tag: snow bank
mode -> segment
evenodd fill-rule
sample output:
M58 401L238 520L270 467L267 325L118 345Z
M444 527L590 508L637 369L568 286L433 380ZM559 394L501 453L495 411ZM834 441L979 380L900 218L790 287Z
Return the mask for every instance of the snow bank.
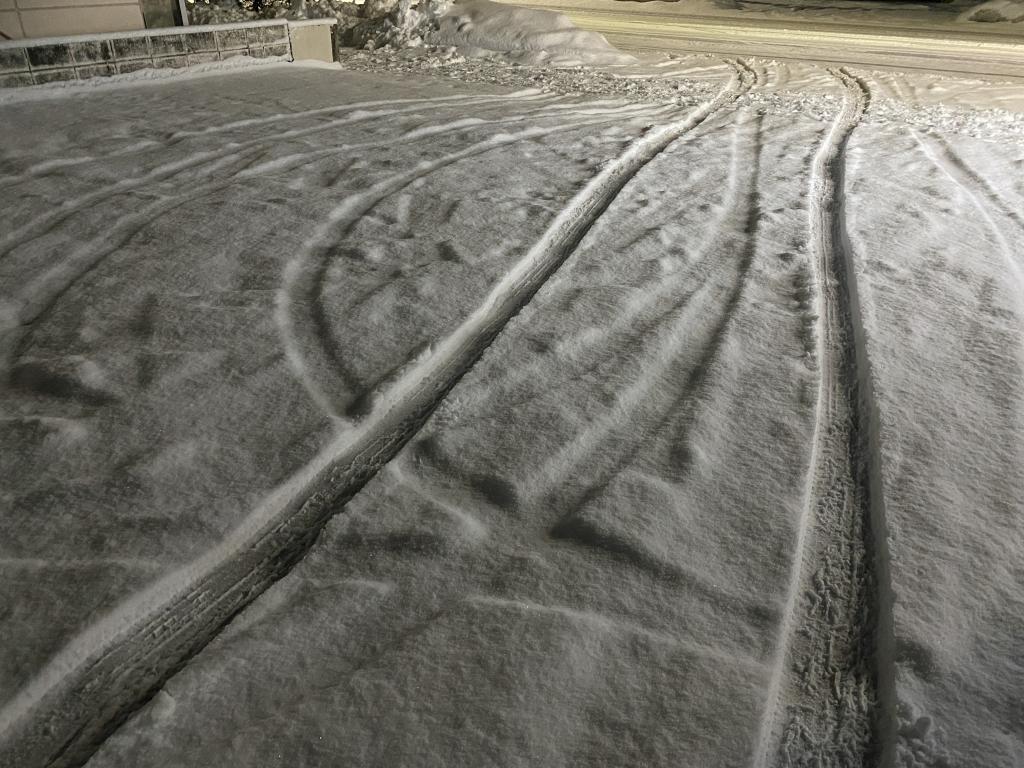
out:
M584 64L599 65L633 63L634 58L617 50L600 34L579 29L563 14L539 9L519 7L495 3L488 0L473 0L455 5L447 14L440 18L438 31L429 38L432 43L479 51L499 52L525 63L544 63L571 66Z
M971 8L960 16L960 21L991 22L1024 22L1024 0L989 0L979 5Z
M543 64L563 67L587 65L598 66L635 63L635 58L616 49L600 34L579 29L565 15L545 10L520 7L479 0L451 5L446 1L425 0L414 7L406 0L384 18L370 20L354 29L348 42L359 48L417 49L425 46L455 48L460 55L476 58L502 57L520 64Z

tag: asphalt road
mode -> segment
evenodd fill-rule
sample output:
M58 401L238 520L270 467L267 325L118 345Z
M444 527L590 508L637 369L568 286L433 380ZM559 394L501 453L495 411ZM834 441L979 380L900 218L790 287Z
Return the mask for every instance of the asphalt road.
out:
M603 33L610 43L625 51L670 51L757 55L775 58L893 68L1018 78L1024 81L1024 31L978 24L979 30L964 30L948 25L885 25L855 21L801 21L758 18L749 20L728 16L692 16L665 3L656 4L560 0L556 2L517 0L517 4L540 7L565 13L578 27Z

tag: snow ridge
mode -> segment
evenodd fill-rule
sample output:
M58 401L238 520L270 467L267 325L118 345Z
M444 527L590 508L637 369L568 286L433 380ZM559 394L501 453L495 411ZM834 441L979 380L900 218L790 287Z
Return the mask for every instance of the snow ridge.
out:
M757 768L825 765L849 767L891 763L895 741L895 709L892 612L886 525L881 484L878 417L850 245L844 215L844 154L847 140L866 109L869 95L866 85L842 69L830 71L843 87L844 101L814 160L810 185L809 225L812 281L818 290L816 356L820 375L814 434L803 512L799 522L789 593L755 760Z
M238 528L198 560L138 594L70 643L0 714L0 763L21 768L82 766L116 728L213 639L234 616L285 574L306 554L329 519L383 467L418 430L455 384L479 360L495 337L572 254L584 236L635 174L670 144L719 109L733 103L752 83L749 71L736 64L734 74L716 97L683 117L648 131L608 164L566 205L531 250L501 279L481 306L433 350L418 359L383 396L363 422L339 435L329 446L267 497Z

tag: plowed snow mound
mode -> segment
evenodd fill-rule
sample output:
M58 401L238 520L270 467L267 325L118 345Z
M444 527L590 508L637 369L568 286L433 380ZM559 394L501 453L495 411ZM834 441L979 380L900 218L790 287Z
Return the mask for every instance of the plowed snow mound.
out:
M635 59L611 46L601 34L578 29L565 15L549 11L498 4L487 0L474 0L470 2L455 5L439 21L439 29L427 39L432 44L503 53L526 63L546 63L567 66L582 64L600 65L632 63Z

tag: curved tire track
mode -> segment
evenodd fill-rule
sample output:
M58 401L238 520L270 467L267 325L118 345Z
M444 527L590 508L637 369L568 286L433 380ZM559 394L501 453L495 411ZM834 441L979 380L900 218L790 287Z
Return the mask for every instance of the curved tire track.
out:
M650 131L603 168L570 202L525 256L502 278L482 305L464 323L405 374L360 427L342 435L267 498L242 525L199 560L138 595L75 640L0 713L0 763L23 768L81 766L111 732L210 641L230 619L287 572L305 555L328 520L408 441L459 379L473 366L501 330L570 255L593 224L640 169L676 139L740 96L749 75L738 72L715 98L683 118Z
M817 361L820 375L811 458L783 622L754 764L759 767L889 765L895 742L895 724L892 601L878 440L878 418L844 210L844 154L847 140L866 109L869 95L866 86L843 69L830 71L843 87L843 105L814 159L809 192L811 271L818 294Z
M614 404L590 423L548 460L529 494L533 498L541 498L561 488L581 464L593 465L592 454L611 445L622 446L619 459L606 477L600 477L583 495L588 496L600 491L633 459L651 434L656 433L684 412L692 417L693 399L710 367L718 356L747 284L757 244L759 204L757 188L761 165L761 115L756 115L735 125L730 166L730 182L724 200L724 210L704 250L713 253L731 242L737 257L735 262L724 261L662 318L662 327L652 327L632 342L653 362L643 366L629 386L619 391ZM668 279L647 294L648 306L679 292L679 287ZM659 403L655 395L658 384L665 380L685 381L668 403ZM703 333L693 331L694 314L714 318ZM637 322L633 314L626 313L609 327L608 331ZM680 350L692 346L697 350L688 365L680 365ZM576 344L561 359L572 360L586 345ZM701 296L706 300L691 308L690 301ZM570 518L582 503L579 499L571 506Z
M162 140L156 139L143 140L103 155L52 159L30 166L21 172L0 177L0 186L26 181L36 177L48 175L58 169L91 163L100 162L141 153L158 146L165 149L173 147L185 139L208 136L233 130L263 126L291 120L328 115L378 107L392 107L397 104L423 104L456 102L462 99L471 100L475 97L448 96L444 97L368 101L285 113L277 113L261 117L238 120L197 130L176 131ZM512 95L533 95L533 92L520 92Z
M335 207L286 270L282 287L278 295L276 317L287 359L295 374L319 408L330 417L340 419L362 415L353 411L354 404L370 404L359 392L352 403L339 402L333 393L356 389L355 375L333 343L329 321L322 303L323 286L333 253L360 220L383 200L417 181L463 160L524 141L615 120L608 115L594 120L574 121L546 127L535 126L513 133L498 133L458 151L433 160L423 161L413 168L385 178L364 191L350 196ZM647 115L650 111L628 106L611 112L623 117ZM307 307L309 312L297 311L299 307ZM310 373L315 368L320 375Z
M930 161L969 196L972 203L995 237L1004 260L1017 282L1018 305L1024 304L1019 297L1024 288L1024 269L1015 257L1015 252L988 207L993 206L1006 218L1013 222L1020 233L1020 242L1024 240L1024 217L997 192L986 179L968 165L943 138L936 136L924 136L915 131L912 135Z
M461 117L450 122L414 128L392 139L364 142L356 144L344 144L307 152L301 152L273 159L240 173L239 177L257 176L272 172L284 172L302 168L320 159L351 153L363 149L403 143L457 131L525 121L532 118L555 118L559 112L570 112L576 114L610 114L621 110L621 102L607 100L583 105L577 103L561 104L548 104L519 114L513 117L502 117L491 119L476 117Z
M9 373L29 342L33 328L51 312L59 299L140 233L159 219L186 205L230 187L240 180L256 174L271 163L261 163L262 149L255 147L227 159L234 163L225 173L226 178L200 184L170 198L160 198L116 219L98 236L84 243L20 288L17 294L0 298L0 378ZM352 145L344 149L368 149L389 146L397 141L409 142L453 131L476 128L479 124L467 126L457 121L423 128L413 135L405 134L398 139L389 139ZM546 112L546 107L504 120L484 121L486 125L521 121L529 115L541 118L557 116Z
M671 428L682 434L689 431L697 414L699 399L740 308L748 283L757 247L760 204L758 192L762 149L762 116L741 111L734 135L726 214L708 250L735 254L735 261L723 260L716 271L676 309L647 345L639 344L649 361L630 384L618 392L614 403L548 460L530 492L530 500L541 500L566 486L566 478L573 477L581 464L587 464L593 482L565 500L546 499L543 503L569 507L548 535L619 556L658 579L680 583L694 596L713 605L761 621L766 611L762 603L723 587L698 570L667 559L636 542L597 530L582 512L588 501L602 493L639 455L650 436ZM595 453L611 444L619 448L613 464L604 468L594 459ZM656 389L665 381L683 382L669 399L659 398ZM711 318L706 328L693 326L696 314ZM694 294L703 294L706 301L687 306Z
M21 172L0 177L0 187L22 182L50 174L59 169L92 163L98 163L150 151L157 147L168 150L187 139L206 137L235 130L255 128L298 119L335 115L382 107L393 107L397 105L417 105L421 107L444 106L457 106L461 103L478 104L513 99L532 100L539 97L540 92L531 89L507 94L488 96L455 95L438 97L367 101L284 113L277 113L263 117L247 118L196 130L177 131L161 140L157 139L143 140L103 155L52 159L33 165ZM264 142L276 140L281 134L271 133L262 138ZM328 121L320 125L323 129L337 125L337 121Z
M439 99L424 99L408 107L367 112L354 105L348 108L331 108L335 110L346 109L351 113L345 117L276 134L270 134L239 142L233 142L220 149L197 152L184 159L164 164L136 176L120 180L100 189L74 198L18 227L0 239L0 258L50 232L53 228L77 213L95 206L115 197L154 183L176 179L189 171L197 170L199 179L209 179L220 167L220 163L231 164L240 152L271 143L303 137L335 128L421 111L430 106L438 108L457 105L468 97L443 97ZM502 102L513 98L535 100L547 97L512 95L469 97L472 103Z

